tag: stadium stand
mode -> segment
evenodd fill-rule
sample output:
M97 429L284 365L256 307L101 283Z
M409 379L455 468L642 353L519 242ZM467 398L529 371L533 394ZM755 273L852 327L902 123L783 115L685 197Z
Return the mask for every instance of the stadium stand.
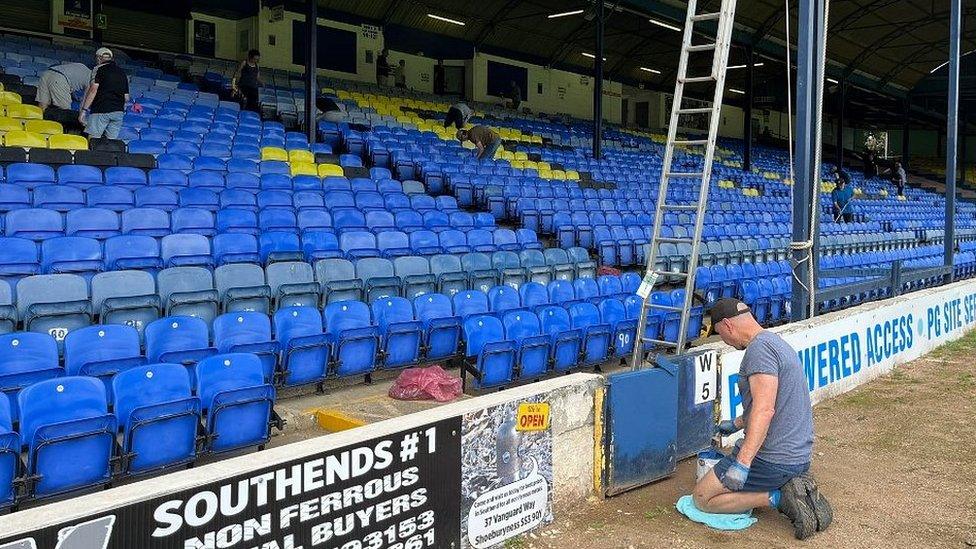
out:
M301 75L266 70L260 116L201 88L225 92L235 66L215 59L160 58L196 81L128 61L133 100L143 109L126 113L120 142L90 142L40 118L39 111L16 92L0 90L0 375L7 399L0 399L0 506L7 506L194 463L204 456L265 445L278 419L273 408L278 390L435 362L463 361L469 389L490 389L619 360L632 352L641 302L637 293L654 215L664 138L617 128L606 130L606 158L596 161L588 154L589 126L581 121L552 121L480 104L472 123L491 125L506 143L494 159L478 162L442 123L449 102L436 96L323 78L321 88L347 106L348 123L320 122L317 144L293 129L304 114ZM741 172L741 141L726 139L715 165L697 285L702 304L693 310L689 339L699 337L710 305L721 297L741 297L765 326L785 322L791 313L790 194L786 151L757 146L752 174ZM821 269L844 269L855 276L824 277L823 288L868 280L867 270L900 262L905 270L941 265L943 197L911 187L902 200L887 194L885 181L855 174L854 223L836 223L829 217L831 183L823 183ZM88 59L86 50L4 35L0 40L0 65L27 93L45 67L37 58ZM955 276L976 276L976 204L959 204ZM654 313L648 320L650 338L677 341L678 315ZM820 303L822 312L891 295L890 287ZM688 263L688 246L668 244L658 268L678 272ZM651 297L656 303L681 305L685 297L674 278L663 280ZM686 237L694 224L689 214L670 213L665 234ZM691 205L698 190L673 182L671 200ZM683 151L675 161L694 172L702 156ZM906 281L905 291L941 283L934 278ZM73 427L48 445L47 438L66 421ZM17 484L22 474L40 481Z

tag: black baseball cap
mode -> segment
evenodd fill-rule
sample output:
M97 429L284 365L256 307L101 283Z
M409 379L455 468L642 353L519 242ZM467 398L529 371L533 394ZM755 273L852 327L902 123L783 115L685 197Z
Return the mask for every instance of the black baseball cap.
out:
M734 298L724 298L717 301L714 305L711 311L712 326L716 325L723 320L736 317L751 312L751 310L746 304L739 300Z

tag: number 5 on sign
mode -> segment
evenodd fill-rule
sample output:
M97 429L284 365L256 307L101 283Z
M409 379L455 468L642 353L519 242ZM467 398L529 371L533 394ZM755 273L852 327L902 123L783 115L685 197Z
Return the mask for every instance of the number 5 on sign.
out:
M695 357L695 403L696 405L715 400L717 387L717 352L711 351Z

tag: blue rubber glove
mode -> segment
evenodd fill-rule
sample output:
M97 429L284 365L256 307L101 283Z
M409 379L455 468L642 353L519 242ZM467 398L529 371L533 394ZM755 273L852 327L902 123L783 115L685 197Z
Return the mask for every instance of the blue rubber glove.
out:
M741 428L737 427L734 420L724 420L719 423L717 427L717 431L721 434L727 436L735 433L741 430Z
M742 490L749 474L750 468L737 461L735 461L727 470L724 476L720 480L723 485L724 486L733 492Z

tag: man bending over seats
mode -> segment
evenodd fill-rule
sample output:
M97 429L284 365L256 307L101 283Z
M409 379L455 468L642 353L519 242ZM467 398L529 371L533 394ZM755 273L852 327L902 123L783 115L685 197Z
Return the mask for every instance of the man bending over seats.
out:
M72 95L86 90L92 78L92 71L88 66L82 63L72 62L52 66L45 70L40 76L37 88L37 101L44 114L44 119L60 122L66 129L80 131L84 128L77 122L78 112L72 111Z
M736 514L763 507L772 507L791 519L796 539L804 539L827 528L832 520L832 507L820 493L809 472L814 435L812 409L805 374L795 350L777 334L763 329L756 321L747 305L735 299L727 298L716 302L711 314L714 329L725 343L744 352L737 383L744 409L743 415L720 423L718 431L727 436L744 429L746 435L737 442L732 452L721 460L699 481L694 490L694 501L698 509L709 513Z
M449 127L452 123L459 130L465 126L473 114L473 110L464 101L460 101L453 104L448 111L444 123L444 128Z
M467 140L473 143L476 147L478 152L477 159L480 160L487 158L492 159L495 153L501 145L501 140L498 134L489 128L484 126L479 125L467 130L458 130L456 134L457 139L462 143Z

